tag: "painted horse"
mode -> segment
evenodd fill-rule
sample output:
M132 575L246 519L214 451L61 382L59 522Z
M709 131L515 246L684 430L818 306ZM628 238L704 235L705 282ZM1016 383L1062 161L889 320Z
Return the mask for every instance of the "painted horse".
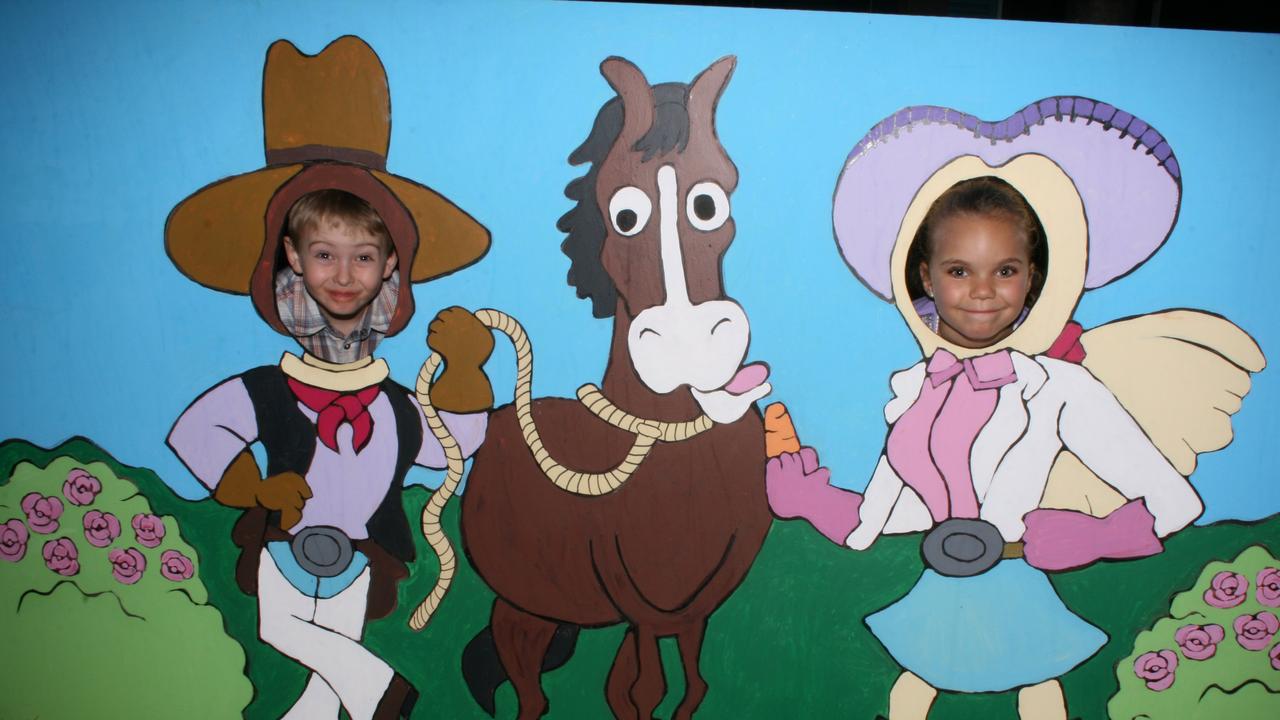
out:
M673 717L690 718L708 690L699 670L699 656L709 617L741 583L763 543L771 522L764 486L764 430L755 401L770 391L764 364L744 364L750 327L744 310L724 293L720 263L735 234L728 198L737 184L737 170L717 140L713 113L736 62L726 56L689 83L650 84L635 66L620 57L604 60L600 70L618 95L601 108L588 139L569 157L572 164L590 163L587 174L566 186L566 195L578 203L557 225L569 234L562 247L572 261L569 278L581 297L592 299L594 315L615 320L601 392L612 407L655 424L702 423L703 431L685 440L659 441L621 485L597 495L578 494L554 485L531 451L512 405L494 411L482 449L476 454L462 508L462 539L474 568L497 595L489 625L464 651L463 671L473 695L492 715L494 690L506 678L515 686L521 719L541 717L549 707L540 682L541 672L563 663L572 652L578 627L627 626L606 682L606 700L617 718L650 718L667 691L657 640L676 637L687 689ZM532 403L532 417L547 452L566 467L585 472L604 472L623 461L637 436L608 423L577 399L541 398Z

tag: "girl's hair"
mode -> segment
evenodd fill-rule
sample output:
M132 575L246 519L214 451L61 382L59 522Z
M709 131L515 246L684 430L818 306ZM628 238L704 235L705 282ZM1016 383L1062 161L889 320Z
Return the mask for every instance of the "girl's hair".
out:
M390 235L382 218L365 200L351 193L336 189L324 189L305 194L295 202L288 213L285 232L297 242L301 242L308 231L314 230L322 222L340 221L363 230L379 239L385 252L390 253L394 248Z
M908 252L906 271L909 296L913 300L926 294L920 276L919 265L930 261L933 248L932 231L947 219L960 214L969 214L985 216L1003 215L1019 229L1027 241L1030 260L1034 266L1026 302L1026 307L1031 307L1038 297L1045 281L1049 259L1044 230L1037 216L1024 196L1008 183L998 177L984 176L958 182L947 190L934 201L917 231Z

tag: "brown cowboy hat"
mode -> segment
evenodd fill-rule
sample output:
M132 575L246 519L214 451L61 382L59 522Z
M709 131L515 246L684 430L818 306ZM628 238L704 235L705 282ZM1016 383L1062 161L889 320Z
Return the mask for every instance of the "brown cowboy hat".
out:
M288 211L299 197L315 190L335 188L355 194L371 204L385 222L400 260L398 267L402 287L440 277L476 262L487 252L491 236L483 226L434 190L385 170L390 134L390 99L385 71L376 53L360 38L344 35L313 56L304 55L289 41L277 40L267 51L263 83L263 114L266 167L209 184L184 200L171 211L166 223L166 250L174 264L191 279L215 290L251 295L258 312L275 330L288 335L276 312L273 282ZM387 334L402 330L413 312L413 292L401 292Z

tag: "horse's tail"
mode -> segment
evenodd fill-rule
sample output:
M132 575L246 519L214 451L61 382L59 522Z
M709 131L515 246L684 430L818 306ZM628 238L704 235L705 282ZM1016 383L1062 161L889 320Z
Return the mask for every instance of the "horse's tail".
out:
M491 626L486 626L468 643L463 652L461 662L464 680L474 700L491 717L496 716L495 697L497 689L509 679L498 655ZM560 624L556 628L542 663L541 672L545 673L563 666L574 653L580 628L572 624Z

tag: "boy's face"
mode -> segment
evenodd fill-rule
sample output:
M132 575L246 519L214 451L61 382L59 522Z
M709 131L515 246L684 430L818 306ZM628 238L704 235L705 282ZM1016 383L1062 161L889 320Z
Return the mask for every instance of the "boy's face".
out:
M305 287L317 304L330 327L345 337L359 326L363 313L379 292L383 281L390 278L397 265L397 257L393 249L388 249L380 238L363 229L342 221L321 218L319 222L304 231L298 239L286 236L284 240L286 257L292 269L302 277Z

